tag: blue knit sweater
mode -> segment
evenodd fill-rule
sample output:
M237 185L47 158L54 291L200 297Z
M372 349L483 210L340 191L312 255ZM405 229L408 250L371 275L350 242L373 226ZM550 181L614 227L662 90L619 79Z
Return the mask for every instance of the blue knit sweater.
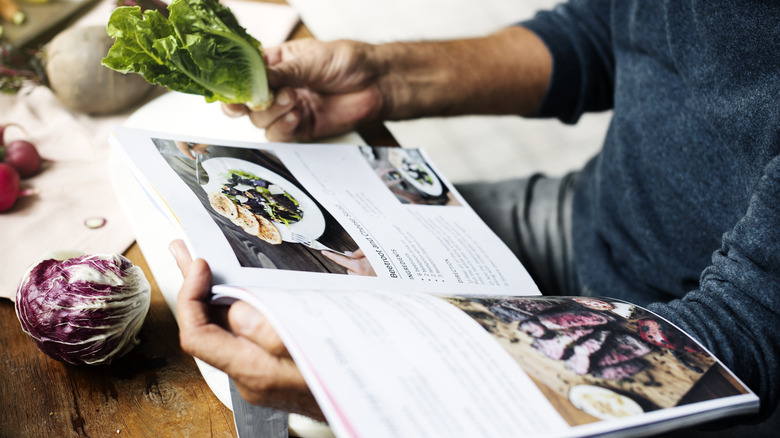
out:
M540 36L552 52L554 63L552 82L538 116L559 118L573 124L584 112L615 109L602 151L584 167L575 189L573 237L576 269L582 294L616 297L647 306L698 338L760 396L763 414L772 413L780 392L780 2L751 0L573 0L522 24Z

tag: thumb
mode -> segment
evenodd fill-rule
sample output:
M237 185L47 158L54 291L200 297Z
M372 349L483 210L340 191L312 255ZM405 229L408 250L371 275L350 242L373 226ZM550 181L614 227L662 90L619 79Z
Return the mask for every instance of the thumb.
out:
M192 263L192 258L184 242L180 239L177 239L169 243L169 250L174 257L181 272L185 277Z

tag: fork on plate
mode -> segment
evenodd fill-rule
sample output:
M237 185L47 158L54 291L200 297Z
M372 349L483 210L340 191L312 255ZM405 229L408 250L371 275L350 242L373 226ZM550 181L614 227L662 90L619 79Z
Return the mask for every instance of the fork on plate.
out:
M353 257L343 252L332 249L321 243L315 239L293 232L291 232L291 240L296 243L298 243L316 250L325 250L341 255L345 257L351 258Z

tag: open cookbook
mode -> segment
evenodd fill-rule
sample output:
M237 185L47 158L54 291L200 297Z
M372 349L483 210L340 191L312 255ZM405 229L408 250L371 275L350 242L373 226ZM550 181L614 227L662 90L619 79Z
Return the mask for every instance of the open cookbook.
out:
M667 321L636 305L608 298L543 297L517 258L482 221L421 150L392 147L251 143L191 137L117 127L111 142L148 202L185 240L193 256L207 260L214 274L213 299L216 305L244 299L267 315L298 365L337 437L448 437L646 435L758 410L758 398L710 353Z

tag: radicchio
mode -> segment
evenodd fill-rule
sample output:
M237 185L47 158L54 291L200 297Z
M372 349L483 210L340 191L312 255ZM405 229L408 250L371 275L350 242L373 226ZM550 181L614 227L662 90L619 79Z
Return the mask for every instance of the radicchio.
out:
M49 259L41 261L27 270L17 290L15 309L23 330L30 335L42 351L55 359L72 364L106 364L130 351L139 342L136 336L140 330L150 306L151 291L150 286L141 269L119 254L84 255L64 260Z

